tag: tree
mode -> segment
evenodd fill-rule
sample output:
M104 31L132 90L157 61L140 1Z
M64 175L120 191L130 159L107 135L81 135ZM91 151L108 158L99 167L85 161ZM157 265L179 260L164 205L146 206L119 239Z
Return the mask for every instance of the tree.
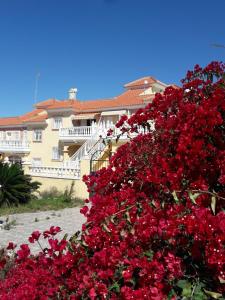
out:
M112 157L109 168L98 171L94 176L87 176L83 178L94 195L85 202L91 202L91 207L85 206L80 210L87 218L87 222L83 225L81 235L75 234L67 245L64 239L59 241L53 237L59 229L53 228L43 233L44 238L49 238L49 249L35 258L29 258L28 246L22 245L18 253L17 262L0 285L0 294L3 299L38 299L45 295L54 299L140 299L160 300L165 299L221 299L225 294L225 121L225 112L224 63L213 62L203 69L197 65L193 71L189 71L180 88L168 87L163 94L157 94L151 104L140 110L128 120L124 117L117 124L125 132L136 131L139 125L149 128L149 120L154 120L156 129L145 134L140 134L118 149L117 153ZM31 243L40 239L40 233L34 232L30 238ZM49 281L47 286L44 277Z
M41 184L37 182L32 180L31 176L23 174L24 172L19 164L14 164L10 165L8 164L0 163L0 206L4 204L8 205L8 206L12 205L16 205L26 203L31 199L32 193L38 189Z

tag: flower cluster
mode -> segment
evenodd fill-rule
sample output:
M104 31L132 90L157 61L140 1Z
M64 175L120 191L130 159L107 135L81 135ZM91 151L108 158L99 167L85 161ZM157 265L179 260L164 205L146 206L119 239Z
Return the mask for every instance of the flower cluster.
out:
M180 88L168 87L163 94L156 94L153 101L128 119L124 117L118 122L117 127L123 126L126 122L126 131L134 132L138 126L148 127L152 119L156 130L140 134L119 148L115 155L111 158L109 167L102 169L95 174L83 177L92 196L85 203L91 202L80 210L88 218L82 227L82 231L77 233L67 242L65 238L60 241L54 236L61 230L57 227L52 227L43 233L36 231L29 238L30 243L39 242L41 237L48 239L49 247L36 256L31 256L28 245L24 245L17 251L15 263L9 268L0 284L0 298L4 300L15 299L68 299L72 300L85 299L122 299L126 300L137 299L159 300L170 299L218 299L225 296L225 121L225 84L224 79L225 65L214 61L204 69L197 65L193 71L189 71ZM0 261L1 268L5 268L4 256ZM13 249L14 245L10 244L8 249Z

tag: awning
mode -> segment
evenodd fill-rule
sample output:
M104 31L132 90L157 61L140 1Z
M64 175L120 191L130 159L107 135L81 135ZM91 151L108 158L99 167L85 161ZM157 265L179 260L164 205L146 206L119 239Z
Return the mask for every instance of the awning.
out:
M106 111L101 113L101 116L106 116L117 115L121 115L126 114L126 110L120 110L118 111Z
M91 119L95 119L96 113L91 113L89 114L77 114L73 116L72 115L72 120L78 120Z

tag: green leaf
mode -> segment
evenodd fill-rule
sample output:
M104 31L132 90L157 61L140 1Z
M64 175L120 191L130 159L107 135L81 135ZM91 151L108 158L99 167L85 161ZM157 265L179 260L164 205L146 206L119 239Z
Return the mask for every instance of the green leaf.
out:
M215 292L209 291L204 289L205 294L208 295L214 299L218 299L222 297L222 294Z
M188 192L189 196L190 200L191 198L192 203L197 204L196 201L197 197L201 195L201 193L197 193L193 194L190 192Z
M216 197L214 196L212 196L211 201L211 208L214 215L216 214Z
M68 234L66 234L63 236L63 240L67 240L68 236Z
M176 191L173 191L172 194L175 202L178 203L179 203L179 200L177 196Z
M153 206L151 207L157 208L157 207L156 203L153 199L150 204Z
M118 134L120 135L117 135L116 140L116 144L118 142L122 134Z
M173 296L177 296L173 288L169 293L167 297L167 300L171 300Z
M102 228L103 226L103 228L106 232L110 233L111 231L107 226L107 225L103 223Z
M189 287L191 288L191 283L187 280L182 279L177 282L177 286L182 289Z
M203 288L204 285L200 283L201 284L199 284L192 289L194 289L193 298L193 299L198 300L207 300L208 298L205 294L202 288ZM191 291L193 292L193 290Z
M112 215L111 217L110 215L110 220L115 226L117 224L116 220L116 216Z
M145 251L143 254L147 257L149 258L147 259L151 261L153 257L153 253L154 254L152 250L148 250L150 251Z
M119 282L114 282L109 288L110 291L113 290L117 293L121 292L120 291L120 287L118 283Z
M125 215L128 222L131 223L131 221L130 216L128 211L126 211Z

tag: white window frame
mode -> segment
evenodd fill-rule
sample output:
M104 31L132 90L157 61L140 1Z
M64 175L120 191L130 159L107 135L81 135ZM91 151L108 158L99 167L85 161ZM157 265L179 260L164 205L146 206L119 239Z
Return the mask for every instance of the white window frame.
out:
M54 117L53 120L52 125L52 129L56 130L60 130L58 129L62 128L62 121L63 121L62 117Z
M34 129L33 134L33 141L36 142L42 142L42 129Z
M59 147L55 146L53 147L52 148L52 160L58 160L56 161L60 160L60 151Z

